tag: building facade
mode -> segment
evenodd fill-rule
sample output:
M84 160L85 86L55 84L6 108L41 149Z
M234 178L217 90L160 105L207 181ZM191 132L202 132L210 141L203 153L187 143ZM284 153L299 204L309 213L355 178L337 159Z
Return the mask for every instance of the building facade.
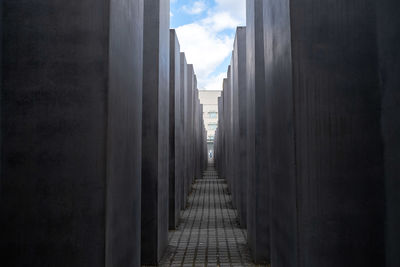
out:
M199 96L201 104L203 104L203 117L205 125L207 132L208 156L209 158L213 158L214 152L214 148L213 150L215 132L218 122L218 98L221 94L221 90L199 90Z

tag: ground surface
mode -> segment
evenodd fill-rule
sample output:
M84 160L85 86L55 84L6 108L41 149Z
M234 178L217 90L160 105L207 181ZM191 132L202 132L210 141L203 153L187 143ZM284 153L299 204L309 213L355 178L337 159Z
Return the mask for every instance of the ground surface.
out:
M246 234L245 229L240 229L238 223L236 210L232 209L231 197L228 191L226 181L219 178L214 168L211 165L204 174L204 179L196 180L186 208L182 214L182 218L178 230L170 232L169 246L161 263L161 266L247 266L256 266L251 261L248 248L246 241Z

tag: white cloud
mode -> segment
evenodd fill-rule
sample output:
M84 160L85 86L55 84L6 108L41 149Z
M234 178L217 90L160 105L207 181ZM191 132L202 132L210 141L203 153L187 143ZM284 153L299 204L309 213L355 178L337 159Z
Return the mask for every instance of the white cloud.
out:
M245 22L246 16L246 0L215 0L215 1L217 5L216 10L220 12L223 11L228 13L233 17L240 22L238 26L241 25L245 25L246 21Z
M196 72L199 89L214 90L222 90L222 79L226 77L225 72L221 73L216 73L217 68L230 56L233 49L234 31L238 25L245 25L245 4L246 0L215 0L216 6L209 9L203 0L195 1L192 6L182 6L183 11L190 14L200 14L207 10L205 18L195 22L181 26L176 29L181 48L185 53L189 64L193 64Z
M203 13L207 8L207 6L204 1L200 0L195 2L194 1L193 5L189 6L186 5L182 6L182 10L187 13L193 15Z
M223 84L223 79L226 78L226 72L223 72L215 75L211 75L211 76L204 79L203 83L203 87L202 87L198 89L211 90L222 90Z
M228 56L231 54L233 41L233 37L225 35L219 35L214 32L207 30L207 26L197 23L192 23L179 27L176 29L180 44L181 50L185 52L188 62L194 65L198 79L200 85L204 79L208 77L224 60Z
M210 31L211 30L215 32L220 32L226 29L235 29L240 23L240 21L238 20L229 13L227 12L215 12L217 13L212 13L207 17L201 21L201 23L208 27Z

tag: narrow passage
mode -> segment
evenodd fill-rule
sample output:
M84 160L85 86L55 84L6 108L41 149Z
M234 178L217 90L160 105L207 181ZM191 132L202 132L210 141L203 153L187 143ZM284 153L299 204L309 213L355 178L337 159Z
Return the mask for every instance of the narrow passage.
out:
M256 266L251 261L246 241L246 230L239 228L236 210L233 209L230 195L225 180L219 179L218 175L213 166L209 165L208 169L203 173L203 179L197 180L193 186L193 190L189 197L186 209L182 213L182 218L178 230L170 232L169 245L160 266Z

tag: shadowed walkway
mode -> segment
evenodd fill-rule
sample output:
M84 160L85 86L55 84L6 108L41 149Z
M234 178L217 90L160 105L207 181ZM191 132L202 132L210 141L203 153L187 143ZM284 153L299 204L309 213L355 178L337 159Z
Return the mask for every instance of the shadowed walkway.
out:
M244 229L240 229L237 220L237 212L232 208L231 197L228 192L226 181L218 178L217 172L215 171L213 166L209 166L208 170L204 172L204 179L196 180L186 208L182 215L182 218L178 230L170 232L169 246L161 263L161 266L256 266L251 263L248 248L246 242L246 233Z

